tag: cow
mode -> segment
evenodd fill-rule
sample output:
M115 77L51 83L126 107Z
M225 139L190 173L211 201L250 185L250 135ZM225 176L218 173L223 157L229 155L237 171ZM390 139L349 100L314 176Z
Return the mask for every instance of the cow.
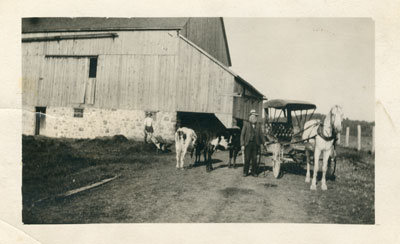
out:
M201 154L203 153L204 155L204 160L206 160L207 154L206 146L207 144L207 134L204 132L197 132L198 137L194 145L194 149L191 154L191 157L193 157L193 153L195 155L194 166L198 166L197 165L200 161Z
M202 130L204 131L200 131L197 133L199 136L194 145L194 149L195 159L194 165L198 164L200 160L201 153L203 153L204 157L204 161L206 165L206 171L210 173L213 169L211 156L216 150L220 149L224 150L228 148L228 144L226 140L224 135L220 134L217 135L217 134L210 131Z
M185 127L181 127L176 131L175 136L176 157L177 162L176 164L176 168L179 169L183 170L184 168L184 158L186 154L187 151L193 151L194 146L195 142L196 144L197 136L193 129L192 129Z
M236 159L238 154L241 149L240 142L240 135L241 131L239 127L235 126L235 127L229 129L228 145L229 153L229 157L228 168L236 168ZM232 164L232 158L233 160L233 167Z

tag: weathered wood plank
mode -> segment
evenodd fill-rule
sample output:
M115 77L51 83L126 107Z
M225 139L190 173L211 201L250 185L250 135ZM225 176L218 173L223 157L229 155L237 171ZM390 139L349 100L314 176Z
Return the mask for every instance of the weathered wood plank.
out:
M160 56L159 59L159 70L158 75L159 79L159 83L158 87L155 88L158 89L159 95L157 102L158 108L166 112L168 100L167 98L169 97L167 88L167 82L168 82L166 74L167 72L167 64L169 61L166 57ZM157 83L156 81L156 85L157 87Z
M170 93L171 95L172 93L172 99L167 101L171 101L170 102L168 106L168 111L176 111L177 103L177 98L176 93L177 95L177 90L175 86L178 82L177 83L178 77L179 60L178 56L174 56L173 59L173 65L172 63L169 67L169 70L172 70L172 72L168 72L168 85Z
M32 94L30 98L26 97L25 101L37 99L37 103L48 103L52 105L69 106L75 106L80 97L89 96L91 83L88 83L89 58L68 58L64 60L60 58L53 62L47 62L42 54L83 55L98 55L97 77L93 88L95 92L95 102L94 107L110 108L163 110L170 111L186 111L231 114L234 100L229 95L235 83L233 75L222 68L208 57L179 38L166 32L144 32L140 34L121 33L120 37L113 40L75 40L61 41L61 45L56 43L40 43L33 53L43 61L45 68L38 68L44 71L43 76L44 80L38 83L39 75L32 80L24 81L29 83L26 87L35 87L39 88L40 97ZM23 46L24 57L32 56L29 47ZM122 54L118 53L120 48L128 50ZM23 69L27 69L32 64L25 64ZM125 35L124 40L120 39ZM85 61L84 66L81 62ZM79 88L82 84L83 88Z

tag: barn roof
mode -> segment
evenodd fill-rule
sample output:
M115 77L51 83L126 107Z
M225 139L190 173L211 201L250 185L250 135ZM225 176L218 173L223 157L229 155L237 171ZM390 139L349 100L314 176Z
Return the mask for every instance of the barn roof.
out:
M84 31L131 30L181 30L183 31L190 19L200 20L205 18L190 18L186 17L164 18L122 18L80 17L75 18L57 17L53 17L51 18L22 18L22 33L32 33L55 32L69 32ZM219 18L222 26L222 32L225 45L225 50L227 57L227 63L230 67L232 64L224 25L223 18ZM208 40L199 41L193 40L198 44L214 55L213 51L214 49L208 45L212 44L212 41ZM211 35L210 38L214 38Z
M22 18L22 33L48 32L71 31L98 31L110 29L152 29L181 29L187 22L189 18L104 18L81 17L77 18Z

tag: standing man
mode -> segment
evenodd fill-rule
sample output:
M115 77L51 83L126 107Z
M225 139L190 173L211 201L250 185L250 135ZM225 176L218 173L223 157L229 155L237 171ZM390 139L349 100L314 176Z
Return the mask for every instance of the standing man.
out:
M266 144L264 137L264 135L261 124L257 122L258 120L258 114L255 109L251 109L249 116L249 121L244 123L241 134L240 141L241 145L241 149L245 156L245 162L244 166L243 177L246 177L249 173L250 161L252 161L251 171L251 175L257 177L257 153L260 148L261 144Z
M151 139L154 131L153 126L154 120L152 118L152 113L150 112L146 113L146 118L144 120L144 140L146 144L147 142L147 137L148 135L150 140Z

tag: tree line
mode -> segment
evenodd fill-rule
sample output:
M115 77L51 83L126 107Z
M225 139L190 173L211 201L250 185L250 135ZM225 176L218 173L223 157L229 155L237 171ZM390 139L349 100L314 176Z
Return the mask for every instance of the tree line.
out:
M343 134L347 133L346 132L346 128L349 127L351 136L357 136L357 126L360 125L361 127L361 136L365 136L369 137L372 136L372 130L374 125L375 127L375 122L370 122L362 120L352 120L348 118L345 118L342 123L343 128L342 133ZM315 119L319 119L323 121L325 117L325 115L317 113L312 117Z

